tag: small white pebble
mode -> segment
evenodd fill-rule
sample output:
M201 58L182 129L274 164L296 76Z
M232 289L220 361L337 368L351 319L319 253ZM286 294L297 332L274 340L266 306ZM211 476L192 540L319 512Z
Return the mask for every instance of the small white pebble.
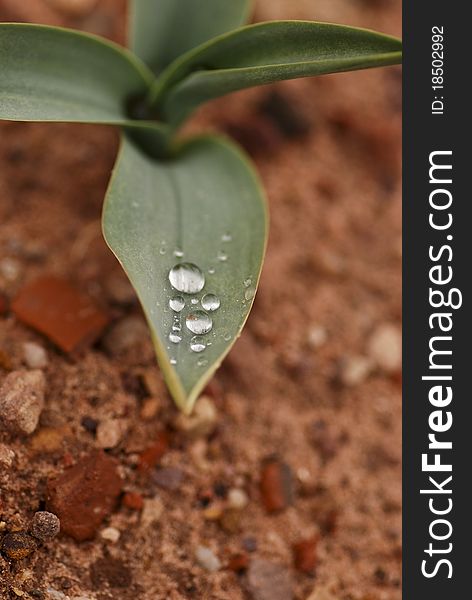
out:
M239 511L243 509L248 505L249 499L245 491L241 489L237 488L231 488L228 492L228 501L229 507Z
M157 497L152 498L144 500L144 504L141 515L141 525L146 528L159 520L163 512L164 508L162 501Z
M126 422L122 419L106 419L101 421L97 427L96 434L97 445L101 448L105 449L116 448L123 438L127 428Z
M0 261L0 275L2 275L5 280L10 281L15 281L19 277L21 270L21 266L19 262L15 259L6 257Z
M372 334L368 343L368 351L369 355L379 368L388 373L393 373L401 369L402 359L402 339L401 330L397 327L391 324L386 323L377 327Z
M308 337L307 341L309 346L314 349L318 349L326 343L327 339L327 332L323 327L319 326L314 326L309 329L308 333Z
M114 527L108 527L104 529L100 532L100 534L101 538L107 541L114 543L118 542L119 539L121 534L119 530Z
M370 360L362 356L348 356L343 358L340 367L340 380L345 386L352 387L359 385L367 378L372 369L372 364Z
M192 414L189 416L181 414L176 418L176 428L184 432L190 437L196 438L209 436L215 430L217 422L217 411L213 400L209 397L204 395L199 398L196 403Z
M27 366L32 369L44 369L48 364L48 357L45 349L41 346L33 342L25 342L23 345L23 355L24 361Z
M200 567L211 573L218 571L221 567L221 562L211 549L207 547L203 546L198 546L195 552L195 556L196 560Z

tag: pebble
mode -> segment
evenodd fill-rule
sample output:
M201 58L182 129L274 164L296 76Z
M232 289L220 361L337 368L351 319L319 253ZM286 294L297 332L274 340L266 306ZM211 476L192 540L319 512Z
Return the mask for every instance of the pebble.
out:
M143 509L141 515L141 525L146 528L156 522L161 518L164 508L162 501L157 497L153 497L155 498L145 499Z
M14 458L15 460L15 455L14 451L4 444L0 444L0 466L4 468L10 468L13 464Z
M218 414L213 400L208 396L203 395L196 402L192 415L179 414L175 423L177 429L183 432L188 436L192 438L207 437L213 433L216 427Z
M140 416L143 420L148 421L153 420L158 414L160 410L161 406L160 401L156 398L151 397L144 400L140 412Z
M36 550L38 544L35 539L25 532L20 531L18 532L9 533L4 536L1 545L1 551L8 559L15 560L20 560L28 556Z
M121 534L119 530L114 527L108 527L104 529L100 532L101 539L115 543L120 539Z
M207 547L199 545L195 551L195 557L197 562L200 567L209 572L212 573L216 572L221 569L221 563L219 559L211 549Z
M16 280L20 276L21 272L21 265L18 260L11 258L7 257L0 260L0 275L6 280L12 282Z
M7 430L15 434L24 435L28 435L34 432L38 424L40 415L44 406L44 396L46 384L45 378L43 372L39 370L34 370L30 371L13 371L6 376L0 389L0 419Z
M24 361L28 368L33 369L43 369L47 367L48 363L48 358L46 350L41 346L34 342L25 342L23 345L23 355Z
M135 492L126 492L122 499L122 504L126 507L133 510L142 510L144 505L143 497L139 493Z
M342 384L347 387L356 387L365 381L372 369L372 361L366 357L354 355L355 356L344 356L339 365L339 379Z
M231 509L241 510L247 506L249 499L245 491L239 488L231 488L228 492L228 504Z
M250 596L254 600L293 600L293 583L289 571L282 566L262 559L254 559L250 562L245 581L247 590Z
M388 373L394 373L400 371L402 364L402 338L401 331L398 327L391 324L386 323L377 327L372 334L368 342L368 354L380 369Z
M114 324L105 335L103 339L103 345L108 354L114 357L125 354L129 351L136 348L149 338L149 331L143 319L137 316L128 316Z
M127 430L127 422L123 419L105 419L98 424L96 431L96 438L97 444L100 448L107 449L116 448L122 440Z
M265 460L262 465L260 479L260 489L262 502L267 512L272 513L278 512L283 510L293 502L294 491L293 490L293 478L291 468L286 464L277 459L272 457Z
M161 488L174 491L179 489L184 478L184 472L180 469L176 467L165 467L156 470L152 476L152 480Z
M65 352L70 352L92 344L98 337L108 322L108 316L97 307L88 296L65 281L57 277L48 275L40 278L24 286L12 304L12 310L17 318L27 325L42 333L52 341Z
M239 574L246 571L249 565L249 558L248 554L243 552L231 555L228 561L227 566L228 569Z
M169 443L169 439L168 435L165 431L157 432L156 440L155 443L147 448L140 454L138 462L138 471L142 472L146 472L154 468L168 449Z
M47 511L39 511L34 514L30 527L30 533L36 538L43 542L46 542L52 539L60 533L60 520L56 515Z
M292 548L295 568L299 571L306 574L313 574L317 563L317 552L318 536L312 536L312 537L300 540L293 544Z
M313 349L317 349L323 346L327 340L327 332L323 327L319 326L314 326L309 329L308 334L308 339L307 337L308 345Z
M69 468L61 475L54 479L49 480L47 487L47 500L46 509L59 516L62 531L72 537L77 541L92 539L102 522L114 509L121 491L122 483L117 470L118 464L116 460L101 451L95 451L81 459L75 466Z

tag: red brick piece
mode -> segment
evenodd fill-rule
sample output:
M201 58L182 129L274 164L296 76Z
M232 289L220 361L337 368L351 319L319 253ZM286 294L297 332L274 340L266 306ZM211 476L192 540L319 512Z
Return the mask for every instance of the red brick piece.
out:
M62 531L78 541L92 539L103 520L112 512L116 504L122 488L122 481L117 472L117 461L101 451L95 451L82 459L74 466L66 470L62 475L49 481L47 487L47 510L53 513L59 517Z
M267 512L272 513L284 510L289 505L293 502L293 480L290 467L276 458L268 458L262 465L260 481L260 489L262 502Z
M308 574L313 574L317 563L317 552L318 536L313 536L307 539L303 539L295 543L292 548L294 559L294 565L298 571Z
M108 317L94 305L90 298L61 279L53 276L44 276L26 285L12 303L12 310L19 320L42 333L64 351L69 352L92 343L96 340L108 321Z

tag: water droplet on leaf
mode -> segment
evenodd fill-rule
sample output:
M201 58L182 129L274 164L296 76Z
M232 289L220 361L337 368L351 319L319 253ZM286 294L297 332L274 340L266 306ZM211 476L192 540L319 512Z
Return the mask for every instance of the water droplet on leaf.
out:
M170 333L169 336L169 341L170 341L175 344L180 343L181 339L182 339L181 336L175 333Z
M177 290L184 293L192 294L200 292L203 288L205 284L205 279L204 275L198 267L191 263L181 263L174 266L169 273L169 280L172 286Z
M221 251L220 250L217 256L217 257L220 262L226 262L228 257L226 253L227 252Z
M224 233L221 238L222 242L223 242L227 243L232 241L232 237L230 233Z
M253 288L249 288L245 290L244 296L245 300L250 300L254 297L255 293L255 291Z
M206 347L205 343L202 337L198 336L194 336L191 340L190 347L192 351L198 353L203 351Z
M205 311L198 310L189 314L186 319L186 325L189 330L193 333L200 335L208 333L212 328L212 319Z
M173 311L177 312L181 312L182 310L185 306L185 301L183 297L181 296L175 296L169 300L169 306Z
M216 311L220 306L220 299L214 294L209 293L209 294L204 295L201 301L201 304L204 309L208 311Z

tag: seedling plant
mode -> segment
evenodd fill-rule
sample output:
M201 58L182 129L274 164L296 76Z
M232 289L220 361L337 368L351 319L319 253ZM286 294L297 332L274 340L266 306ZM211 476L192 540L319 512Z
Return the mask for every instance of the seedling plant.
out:
M123 267L140 300L149 325L160 367L174 400L187 413L243 329L254 299L266 248L268 221L266 202L258 177L245 154L232 142L215 134L186 138L177 135L180 127L202 103L238 90L287 79L396 64L401 61L401 43L397 39L368 30L325 23L302 21L275 21L246 25L250 12L250 0L131 0L127 49L105 39L68 29L33 24L0 23L0 119L19 121L90 123L118 126L121 131L120 148L104 202L102 224L105 240Z

